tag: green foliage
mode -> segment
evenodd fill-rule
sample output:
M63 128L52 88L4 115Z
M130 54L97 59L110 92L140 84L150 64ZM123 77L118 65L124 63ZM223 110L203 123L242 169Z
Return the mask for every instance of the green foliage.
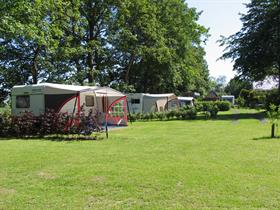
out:
M218 76L217 78L213 77L210 77L209 86L209 90L214 91L219 95L223 95L225 91L226 81L226 76Z
M238 107L238 108L242 108L246 107L245 104L245 99L243 97L239 96L235 101Z
M11 1L1 1L0 6L1 10L0 29L0 89L9 89L16 84L26 84L35 83L39 81L90 84L111 85L123 91L152 92L156 93L163 92L176 92L180 93L190 90L196 90L203 93L208 87L208 78L209 74L204 56L203 42L208 38L207 29L197 23L200 14L181 0L165 0L161 1L145 0L131 1L110 0L98 1L94 0L68 1L59 0L54 2L50 0L45 1L18 1L11 3Z
M216 101L215 103L217 106L220 112L221 111L229 111L231 107L231 103L228 101Z
M240 93L239 99L238 100L239 106L252 108L256 108L260 106L260 105L263 106L266 104L267 93L266 91L258 90L250 90L242 89Z
M270 103L269 110L267 112L267 117L268 115L271 124L278 124L278 121L280 116L280 112L279 107L275 106L277 105L271 104Z
M200 112L211 111L213 108L215 111L217 107L218 111L226 111L230 110L231 106L231 103L227 101L198 101L195 103L195 107L198 112Z
M280 105L280 96L278 90L274 89L272 90L270 90L267 95L265 102L265 105L266 109L269 109L270 104L274 104L278 106Z
M229 58L235 60L234 69L244 78L249 78L255 81L261 81L270 76L280 78L280 50L279 46L280 38L280 16L279 18L280 4L279 0L252 0L250 3L246 4L247 8L247 14L242 15L241 19L243 26L241 30L235 34L227 38L223 38L221 41L221 45L226 46L225 52L222 57L226 59Z
M133 122L136 121L142 121L157 120L161 121L166 120L173 120L175 119L180 120L195 119L197 114L195 107L191 107L187 106L180 109L162 112L140 113L134 114L130 114L129 119L129 120Z
M47 80L53 76L56 78L61 78L61 74L65 73L64 70L62 61L58 62L56 56L60 40L63 34L61 26L61 18L66 2L59 0L54 2L50 0L44 1L17 1L12 3L9 1L1 1L0 4L1 11L0 28L0 79L1 89L8 89L16 84L37 83L41 79Z
M267 112L267 115L270 121L272 127L271 128L271 138L275 138L275 129L276 131L275 127L278 127L278 123L280 116L280 111L279 107L273 104L270 104L269 109Z
M235 78L231 79L225 88L225 92L230 95L234 95L236 99L237 98L238 98L242 89L252 89L253 87L252 82L251 82L248 80L243 80L238 77L233 77Z
M25 112L18 116L12 116L9 111L5 111L0 114L0 136L5 137L33 137L62 134L68 135L71 134L85 135L89 135L94 132L100 132L101 128L96 124L96 120L92 114L86 115L82 112L75 116L69 115L65 113L57 113L51 110L48 110L43 114L37 117L32 114L32 112Z

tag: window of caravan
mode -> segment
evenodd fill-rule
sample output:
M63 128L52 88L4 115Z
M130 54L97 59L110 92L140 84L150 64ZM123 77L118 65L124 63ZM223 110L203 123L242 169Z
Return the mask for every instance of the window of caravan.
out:
M21 96L16 96L16 108L29 108L30 106L30 96L28 95L19 95Z
M124 112L125 108L124 110L125 105L123 100L121 100L112 107L111 108L110 115L114 117L118 117L116 116L122 117L126 114Z
M140 99L131 99L131 104L140 104Z
M85 96L85 100L86 104L87 107L91 107L94 106L94 96Z

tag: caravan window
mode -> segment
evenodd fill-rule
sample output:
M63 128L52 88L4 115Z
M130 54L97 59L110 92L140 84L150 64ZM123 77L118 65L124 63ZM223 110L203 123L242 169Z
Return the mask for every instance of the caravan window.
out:
M85 100L86 104L87 107L91 107L94 106L94 96L85 96Z
M28 95L22 95L20 96L16 96L16 108L29 108L30 106L30 96Z
M140 99L131 99L131 104L140 104Z

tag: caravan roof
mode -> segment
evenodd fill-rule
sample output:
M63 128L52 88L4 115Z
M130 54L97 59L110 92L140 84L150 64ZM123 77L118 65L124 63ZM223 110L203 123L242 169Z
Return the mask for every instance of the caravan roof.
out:
M166 94L142 94L145 96L156 98L171 97L175 96L174 95L173 93L170 93Z
M96 93L99 94L106 94L118 96L125 96L122 93L113 89L108 87L90 86L67 85L63 84L47 83L39 83L41 84L28 85L24 85L14 86L12 90L12 94L15 95L29 93L36 93L55 94L59 94L68 92L79 92L83 91L92 90Z
M193 97L178 97L178 100L183 101L191 101L195 98Z

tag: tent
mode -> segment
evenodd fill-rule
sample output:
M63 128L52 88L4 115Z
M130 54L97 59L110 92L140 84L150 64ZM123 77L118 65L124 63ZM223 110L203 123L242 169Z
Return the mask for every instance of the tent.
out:
M106 123L110 125L127 125L127 111L126 96L120 92L108 87L86 86L81 86L46 83L40 83L42 84L14 86L12 89L12 115L18 115L25 111L31 111L36 117L48 110L53 110L56 112L68 113L73 115L82 111L87 115L90 111L98 116L99 122L101 125Z
M133 93L131 94L127 94L127 95L129 110L132 113L140 113L145 112L143 113L153 112L157 112L170 110L178 108L179 106L178 100L176 95L172 93L168 94L157 94L137 93Z

